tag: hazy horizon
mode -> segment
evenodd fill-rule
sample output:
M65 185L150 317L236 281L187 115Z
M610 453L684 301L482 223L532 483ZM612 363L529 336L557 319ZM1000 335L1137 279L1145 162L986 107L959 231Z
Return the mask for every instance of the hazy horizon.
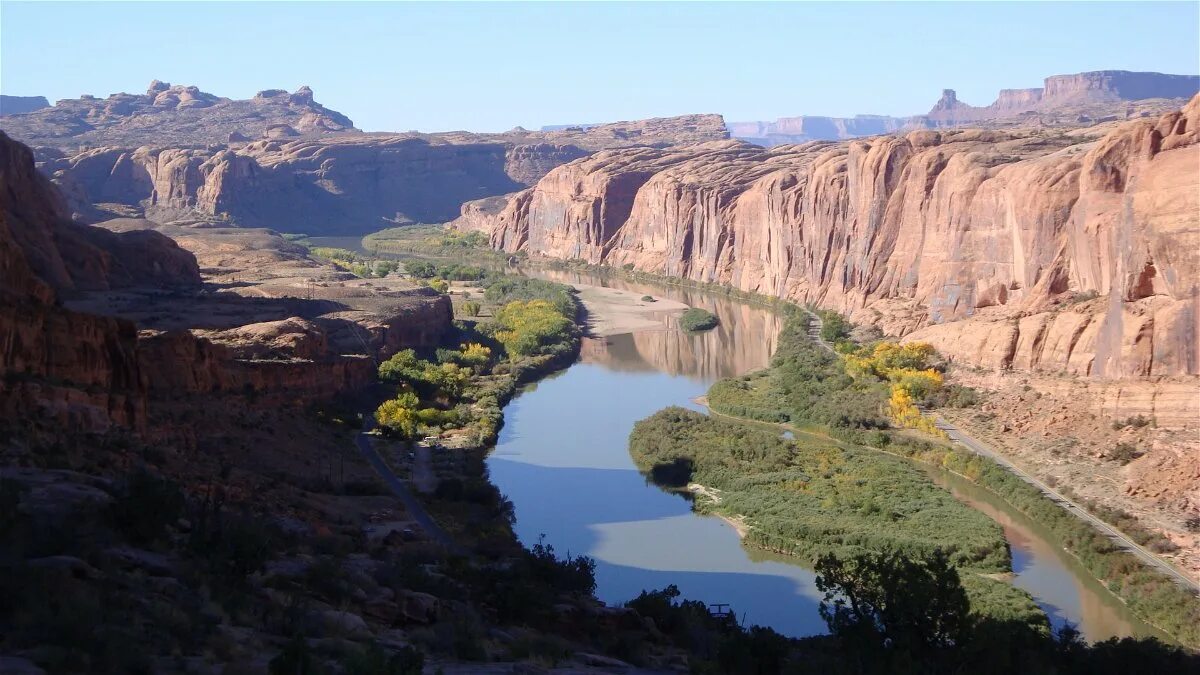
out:
M1200 3L856 3L636 4L614 3L531 4L325 3L36 3L0 2L0 91L6 95L45 96L50 102L90 94L103 98L117 92L141 93L152 79L194 86L220 96L243 100L264 89L311 86L318 102L347 116L366 131L502 131L516 127L605 122L698 113L718 113L729 123L797 116L913 115L927 112L945 88L957 90L959 100L980 106L992 103L1000 89L1040 87L1045 76L1096 70L1151 71L1193 75L1200 71Z

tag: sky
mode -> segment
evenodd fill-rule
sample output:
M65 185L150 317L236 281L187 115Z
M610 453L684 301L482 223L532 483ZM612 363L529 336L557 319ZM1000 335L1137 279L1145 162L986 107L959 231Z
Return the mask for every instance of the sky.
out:
M318 102L346 114L367 131L500 131L519 126L613 121L692 113L722 113L728 121L765 120L794 115L917 114L928 110L946 87L956 89L959 99L978 106L990 103L1001 88L1038 87L1047 75L1109 69L1195 74L1200 71L1200 2L1068 3L524 3L266 2L2 3L0 7L0 93L45 96L50 100L145 90L151 79L194 85L220 96L245 99L262 89L312 87Z

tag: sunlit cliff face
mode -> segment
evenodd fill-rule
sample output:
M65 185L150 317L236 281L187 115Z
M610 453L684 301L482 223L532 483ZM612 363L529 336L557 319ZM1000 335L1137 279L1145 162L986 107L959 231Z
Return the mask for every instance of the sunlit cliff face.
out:
M682 277L833 308L894 335L907 335L933 343L943 354L971 365L1107 378L1200 374L1200 325L1196 305L1200 259L1200 100L1199 96L1178 112L1114 126L1102 137L1033 129L924 131L838 143L816 142L767 150L731 141L663 149L641 148L604 152L561 166L490 214L475 213L458 224L487 231L498 248Z

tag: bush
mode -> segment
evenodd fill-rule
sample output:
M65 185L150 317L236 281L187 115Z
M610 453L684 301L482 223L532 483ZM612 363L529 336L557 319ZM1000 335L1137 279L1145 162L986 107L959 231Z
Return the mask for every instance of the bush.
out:
M510 358L555 353L578 337L578 329L573 320L562 314L556 306L547 300L511 301L496 313L494 336L504 347Z
M681 315L679 320L679 324L682 329L688 331L703 331L712 329L719 325L719 320L717 316L706 310L699 308L690 308Z
M920 556L939 548L957 565L987 573L1009 572L1009 555L1001 528L986 516L961 503L931 481L923 470L904 460L870 450L840 448L833 442L785 440L775 431L721 420L673 406L637 423L630 437L630 452L639 470L673 488L693 481L722 491L719 506L699 499L694 508L747 516L753 526L746 540L761 547L814 561L818 555L890 548Z
M1145 454L1134 445L1126 442L1120 442L1109 451L1105 456L1109 459L1116 461L1122 465L1126 465Z
M641 301L646 302L656 302L656 300L653 296L649 295L645 295L641 297Z

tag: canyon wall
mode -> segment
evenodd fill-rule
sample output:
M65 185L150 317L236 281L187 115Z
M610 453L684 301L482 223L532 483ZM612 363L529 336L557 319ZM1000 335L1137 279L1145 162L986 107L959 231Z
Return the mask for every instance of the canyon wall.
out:
M487 231L495 248L637 269L778 296L837 309L891 333L930 341L952 359L974 365L1098 377L1197 375L1200 370L1196 300L1200 249L1200 99L1196 97L1181 111L1121 125L1096 142L1036 131L926 131L838 143L819 142L765 149L730 140L677 148L608 150L554 169L533 188L511 195L504 204L466 205L458 225Z
M1200 89L1200 76L1167 74L1150 72L1108 71L1093 71L1046 77L1042 88L1003 89L996 100L988 106L976 107L958 100L955 91L951 89L944 90L942 97L923 118L929 126L1002 119L1029 113L1060 111L1151 99L1191 99ZM1106 112L1117 113L1120 107L1110 107Z
M1058 127L1159 115L1200 92L1200 76L1120 71L1093 71L1047 77L1040 88L1002 89L994 102L986 106L973 106L958 99L954 89L946 89L930 111L922 115L899 117L868 115L849 117L802 116L780 118L772 122L734 122L729 124L731 136L767 147L818 140L839 140L929 128L940 128L964 125L1002 127L1028 120L1043 126Z
M445 297L337 287L315 275L337 276L328 267L299 255L283 262L303 267L304 280L340 297L339 301L299 299L297 290L284 288L276 299L260 286L251 298L200 286L202 279L196 257L169 237L151 229L105 229L71 222L59 191L35 169L31 150L0 133L0 417L36 434L56 437L78 433L102 433L116 427L158 437L173 430L172 415L199 408L218 416L226 406L239 409L305 405L364 387L375 380L375 358L406 347L435 345L451 326L450 304ZM222 263L262 262L264 251L199 230L207 235L206 274ZM188 327L217 319L234 324L205 329L140 330L131 318L137 310L163 321L174 317ZM264 272L256 265L221 272L246 275ZM180 240L203 251L198 239L179 236ZM312 321L289 315L295 312L318 314ZM81 306L101 308L108 311L80 311ZM275 312L289 318L263 320ZM222 262L211 258L219 248Z
M79 219L98 221L132 211L160 220L196 218L310 234L364 234L398 224L417 222L443 222L456 216L462 203L529 187L556 166L582 157L599 148L641 145L661 146L727 137L723 121L718 115L695 115L599 125L588 129L539 132L516 130L502 134L328 134L203 146L163 147L159 145L100 147L71 152L51 147L39 148L39 167L59 185ZM6 127L19 117L3 118Z

